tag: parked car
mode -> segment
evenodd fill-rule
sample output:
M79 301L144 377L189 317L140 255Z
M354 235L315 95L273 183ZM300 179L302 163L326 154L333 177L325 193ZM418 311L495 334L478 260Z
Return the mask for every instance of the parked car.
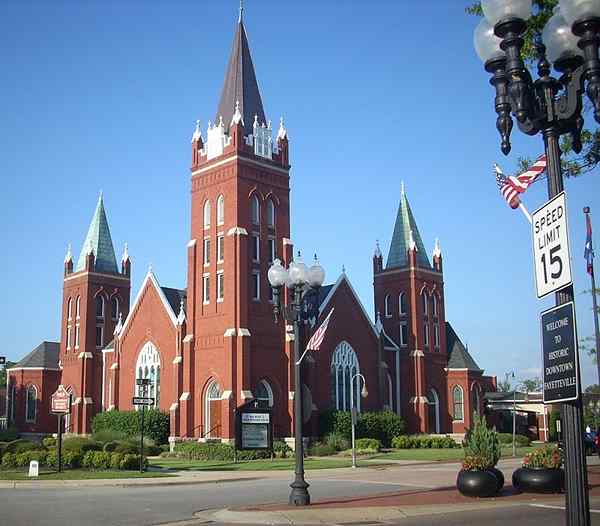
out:
M598 444L598 437L597 433L593 432L588 433L584 431L584 440L585 450L587 455L591 455L596 453L599 451Z

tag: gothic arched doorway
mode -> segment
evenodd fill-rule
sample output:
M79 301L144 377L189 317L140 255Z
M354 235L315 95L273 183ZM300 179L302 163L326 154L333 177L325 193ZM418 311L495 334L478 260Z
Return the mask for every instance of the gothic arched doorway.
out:
M220 386L217 381L213 380L208 386L205 393L204 413L205 411L204 429L202 435L205 438L211 438L220 437L221 431L221 397L222 395Z

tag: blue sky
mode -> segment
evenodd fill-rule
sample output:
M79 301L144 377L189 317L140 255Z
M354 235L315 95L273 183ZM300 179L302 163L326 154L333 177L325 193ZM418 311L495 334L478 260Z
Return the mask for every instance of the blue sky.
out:
M444 257L447 317L486 372L500 376L513 368L521 379L534 376L540 369L539 312L552 305L552 300L538 301L534 292L530 229L520 211L511 211L500 198L491 169L496 160L510 173L520 155L537 156L542 150L542 139L513 132L513 151L507 159L500 153L493 104L493 90L473 49L472 36L477 20L464 14L461 1L408 2L246 1L245 21L267 116L275 122L284 114L291 142L292 182L292 239L306 253L318 252L332 282L344 266L368 311L373 312L371 260L376 238L387 256L402 180L430 257L435 237L439 237ZM184 287L189 223L190 140L196 118L204 124L214 117L237 18L236 0L174 2L20 2L8 0L0 5L0 60L4 76L0 88L0 150L2 247L0 270L5 301L1 302L3 354L18 360L42 340L58 339L63 260L69 241L77 257L101 188L118 258L127 240L133 261L133 295L151 263L162 285ZM566 182L579 331L581 335L592 335L591 297L580 293L590 287L582 255L585 232L582 207L589 204L596 213L596 232L600 232L600 179L597 173ZM545 182L533 186L523 200L531 212L546 200ZM595 382L595 366L582 355L583 383Z

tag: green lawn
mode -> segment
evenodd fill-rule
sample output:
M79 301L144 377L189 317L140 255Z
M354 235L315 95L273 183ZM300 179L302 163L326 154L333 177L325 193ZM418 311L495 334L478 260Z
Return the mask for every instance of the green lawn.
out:
M117 479L140 478L172 477L177 475L154 472L145 472L142 474L137 471L122 470L116 471L90 471L81 469L64 470L61 474L56 471L46 471L40 472L40 477L28 477L28 471L18 471L0 470L0 480L73 480L96 479Z
M293 458L287 459L241 461L237 463L226 461L189 461L182 459L161 458L149 459L150 466L180 470L219 471L244 471L285 470L289 470L294 468L295 463ZM304 465L306 470L351 467L351 459L343 458L310 458L305 460Z
M382 460L409 460L432 461L461 460L463 457L463 448L456 448L454 449L401 449L379 454L371 457ZM512 446L502 446L502 458L512 457ZM516 449L517 457L522 457L533 449L532 447L522 447Z

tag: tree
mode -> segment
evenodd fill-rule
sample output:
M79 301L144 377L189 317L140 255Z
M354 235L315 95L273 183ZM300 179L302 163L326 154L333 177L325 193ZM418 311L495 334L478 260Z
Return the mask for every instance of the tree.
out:
M512 388L511 383L509 379L510 374L506 372L504 381L499 381L497 385L497 388L499 392L508 392L512 391Z
M584 392L587 394L600 394L600 385L596 384L594 384L587 387L586 387Z
M6 387L7 377L6 369L7 369L16 365L16 362L7 361L5 365L4 366L0 366L0 389Z
M580 349L586 351L588 355L592 357L595 362L597 362L596 351L596 342L595 335L589 336L579 339L579 345ZM596 296L600 297L600 289L596 288L594 292ZM597 311L592 315L598 316L600 313L600 306L598 306ZM592 289L583 292L587 294L592 294Z
M538 392L540 391L542 386L542 382L540 378L533 378L531 379L526 379L521 382L522 386L526 393L534 392Z
M581 137L583 148L579 154L574 153L570 135L566 135L561 138L562 164L563 174L568 177L575 177L589 172L595 169L600 162L600 130L596 125L589 111L591 106L584 96L584 118L587 114L586 122L590 123L590 128L582 130ZM538 58L536 47L536 37L541 34L543 28L552 15L553 10L560 0L533 0L533 14L527 22L527 28L524 37L524 44L522 50L522 57L530 66L534 66ZM466 13L477 16L483 16L480 0L465 7ZM520 173L531 165L532 160L521 156L517 162L515 172Z

